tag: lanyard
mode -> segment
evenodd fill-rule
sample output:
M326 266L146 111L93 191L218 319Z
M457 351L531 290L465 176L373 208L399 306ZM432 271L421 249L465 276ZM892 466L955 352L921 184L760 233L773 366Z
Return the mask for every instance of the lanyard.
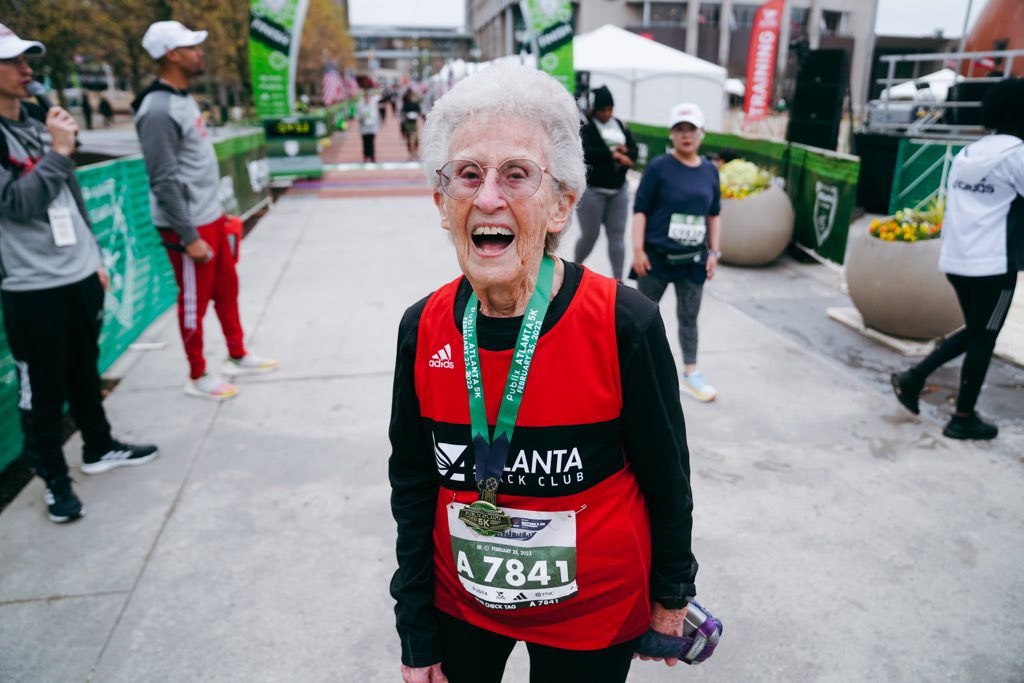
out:
M481 499L492 505L496 505L496 492L506 461L529 370L551 295L555 262L546 254L542 259L535 289L531 296L522 322L499 410L493 440L489 436L479 358L476 326L478 300L474 292L470 297L463 316L464 355L475 461L475 475Z

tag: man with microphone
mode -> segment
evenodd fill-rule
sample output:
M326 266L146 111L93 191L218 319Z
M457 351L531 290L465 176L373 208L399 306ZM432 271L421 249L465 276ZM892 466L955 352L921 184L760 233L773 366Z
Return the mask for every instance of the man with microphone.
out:
M21 100L28 97L33 73L26 56L45 53L41 42L23 40L0 23L0 279L0 294L4 325L20 385L18 405L24 437L22 459L47 484L44 497L50 520L60 523L80 518L85 512L72 487L63 453L63 407L66 401L83 438L82 473L95 474L122 466L146 463L158 455L156 446L124 444L112 438L101 398L101 383L97 367L99 334L102 326L104 291L108 282L70 158L75 148L78 127L71 115L60 107L35 106Z

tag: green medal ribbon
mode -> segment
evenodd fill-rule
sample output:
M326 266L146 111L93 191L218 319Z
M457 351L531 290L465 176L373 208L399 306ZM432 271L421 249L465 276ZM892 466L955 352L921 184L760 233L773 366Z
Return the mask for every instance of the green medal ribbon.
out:
M491 440L487 419L480 365L476 327L478 303L475 293L471 294L463 316L464 355L475 461L475 476L481 499L461 511L460 518L468 525L480 532L489 535L498 533L510 527L511 521L496 508L496 493L507 458L530 367L550 300L554 274L554 261L547 254L542 259L535 288L529 301L519 332L518 338L500 406L493 438Z

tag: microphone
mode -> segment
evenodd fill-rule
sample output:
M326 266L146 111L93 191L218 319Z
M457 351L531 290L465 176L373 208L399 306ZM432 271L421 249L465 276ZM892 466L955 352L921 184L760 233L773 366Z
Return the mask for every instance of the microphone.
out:
M35 97L41 107L47 110L53 107L53 105L48 98L45 86L37 81L30 81L27 87L29 94Z
M48 111L54 107L47 95L47 90L45 86L37 81L30 81L27 86L27 90L30 95L34 96L38 103L44 110ZM75 142L75 149L78 150L81 146L81 142L76 133Z

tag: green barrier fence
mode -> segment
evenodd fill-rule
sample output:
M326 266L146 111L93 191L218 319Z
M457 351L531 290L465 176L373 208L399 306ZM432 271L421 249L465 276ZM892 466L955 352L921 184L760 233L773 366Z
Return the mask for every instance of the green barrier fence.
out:
M708 132L701 144L701 153L717 153L727 148L736 151L741 157L770 170L778 177L783 179L795 211L794 241L837 263L843 263L850 219L855 201L857 180L860 163L859 158L797 144L749 138L731 134ZM637 166L641 171L650 160L670 149L668 128L638 124L628 124L641 150Z
M77 171L88 213L101 249L103 263L111 274L111 284L105 296L104 324L100 338L100 372L107 370L137 337L176 300L177 290L169 263L150 215L147 173L141 157L130 157L85 167ZM261 130L248 130L215 143L221 174L221 198L227 212L247 215L269 199L265 138ZM0 323L0 472L12 462L20 451L22 438L19 421L17 371Z
M968 142L964 141L945 141L904 138L900 140L889 208L890 215L904 208L919 208L926 204L938 194L944 193L946 180L953 158Z

